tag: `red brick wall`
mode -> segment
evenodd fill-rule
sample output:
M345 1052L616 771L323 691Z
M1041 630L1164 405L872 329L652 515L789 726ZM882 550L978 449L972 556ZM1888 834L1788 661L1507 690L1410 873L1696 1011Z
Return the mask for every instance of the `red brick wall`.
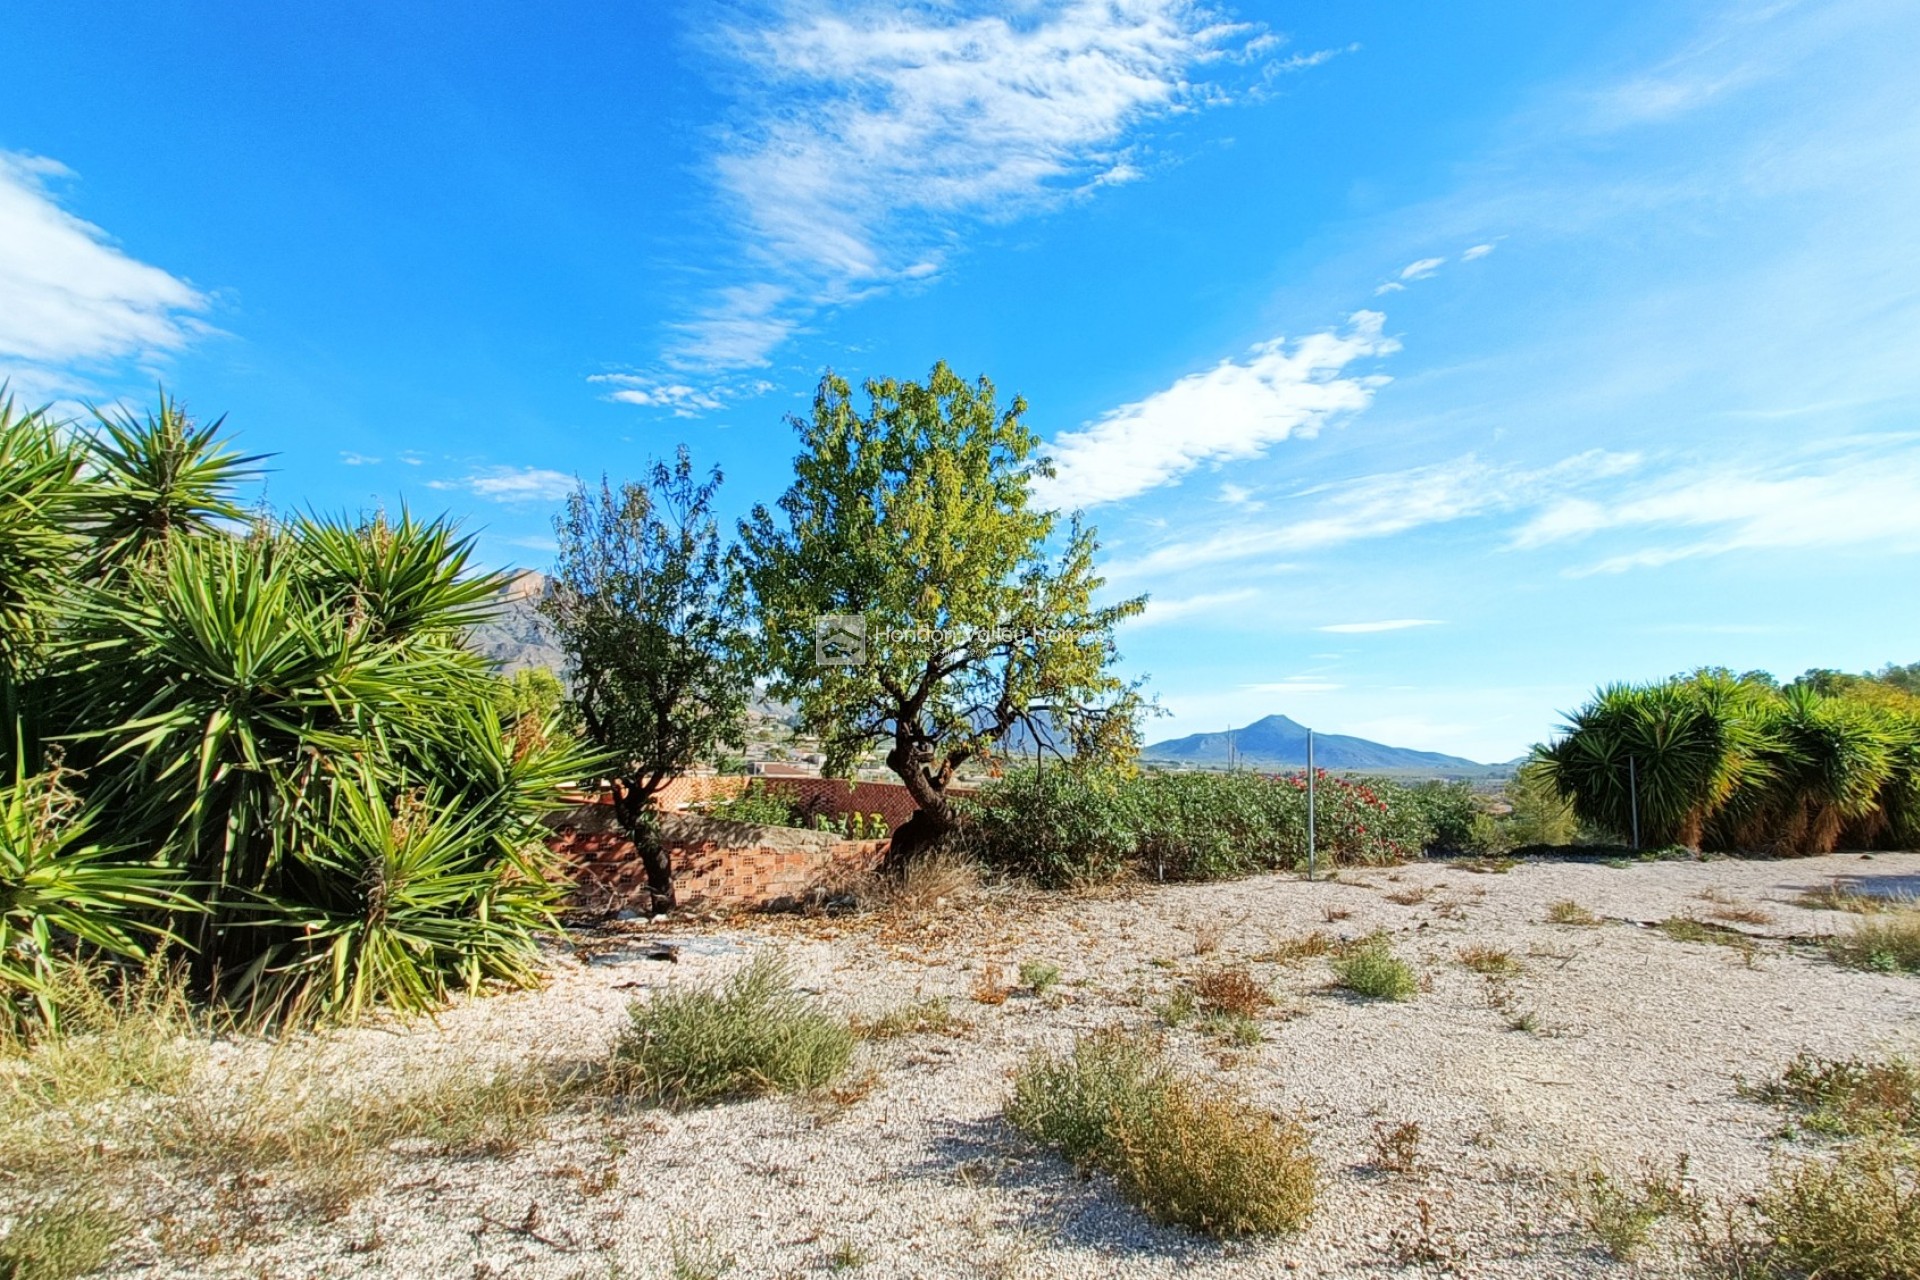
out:
M836 818L851 812L883 814L890 830L903 825L918 808L902 784L812 777L753 778L731 775L727 776L689 776L673 779L656 796L656 805L668 812L677 812L691 804L740 793L749 783L758 783L773 791L783 791L798 798L809 815L818 814Z
M665 843L674 866L676 893L680 904L750 908L806 897L814 888L838 876L873 868L884 852L887 841L845 841L826 833L724 822L676 814L664 820ZM631 845L614 825L609 804L592 801L556 815L552 848L568 857L576 874L576 902L612 910L647 905L645 872Z

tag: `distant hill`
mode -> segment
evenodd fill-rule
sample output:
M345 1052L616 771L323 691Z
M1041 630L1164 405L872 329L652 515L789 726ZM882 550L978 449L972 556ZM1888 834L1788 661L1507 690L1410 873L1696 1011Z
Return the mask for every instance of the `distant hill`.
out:
M1246 767L1272 769L1304 768L1307 762L1307 729L1284 715L1272 715L1231 732L1202 733L1148 745L1141 753L1146 760L1202 767L1225 767L1232 761ZM1484 764L1453 756L1390 746L1347 735L1315 733L1314 744L1315 766L1332 771L1448 777L1482 777L1508 773L1511 766Z
M564 668L564 654L537 607L546 586L546 577L533 571L518 573L496 596L498 610L493 618L469 631L469 641L474 649L492 662L504 676L523 670L544 668L558 673Z

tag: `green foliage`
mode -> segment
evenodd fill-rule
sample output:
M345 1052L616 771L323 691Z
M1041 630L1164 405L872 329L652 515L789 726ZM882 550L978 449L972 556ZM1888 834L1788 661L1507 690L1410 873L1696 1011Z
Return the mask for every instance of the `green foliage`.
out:
M1401 1001L1412 1000L1419 992L1419 982L1410 965L1393 954L1385 935L1373 935L1336 958L1333 963L1336 979L1341 986L1365 998Z
M1920 910L1908 908L1869 916L1827 941L1828 953L1837 962L1848 967L1870 971L1920 973Z
M1123 754L1132 743L1136 698L1111 672L1116 624L1142 611L1144 599L1096 605L1095 534L1074 518L1060 531L1056 514L1033 506L1032 483L1050 472L1018 398L1003 412L987 379L970 384L939 363L926 382L869 381L867 411L856 411L848 383L830 374L821 380L810 418L792 420L802 442L793 483L772 511L759 506L739 528L774 697L792 700L827 750L829 771L847 771L874 743L888 744L888 764L914 792L928 823L943 831L951 825L943 793L961 763L990 752L1014 726L1070 740L1085 755ZM865 627L864 662L820 664L815 659L816 620L824 616L856 617Z
M1826 853L1838 847L1908 847L1920 839L1920 701L1890 683L1817 671L1783 688L1755 674L1736 678L1726 671L1705 670L1650 686L1610 686L1570 719L1564 736L1538 753L1539 769L1584 823L1620 839L1630 833L1634 795L1629 780L1636 773L1642 843L1784 853Z
M1671 1175L1645 1163L1635 1177L1615 1177L1600 1167L1589 1169L1575 1180L1573 1201L1583 1223L1614 1258L1629 1262L1641 1251L1656 1223L1686 1209L1686 1163L1684 1159Z
M1017 1075L1006 1115L1013 1126L1080 1166L1114 1175L1123 1194L1156 1220L1226 1237L1296 1231L1310 1218L1318 1192L1319 1172L1303 1126L1257 1110L1233 1095L1209 1092L1206 1086L1173 1070L1159 1045L1116 1027L1079 1038L1068 1056L1034 1055Z
M1305 776L1207 772L1145 773L1077 765L1013 769L986 787L967 805L962 844L984 863L1050 887L1108 882L1135 873L1170 880L1209 880L1307 864ZM1441 841L1434 813L1458 814L1460 793L1449 787L1408 787L1380 780L1354 780L1321 774L1316 781L1316 846L1320 865L1381 864L1414 857Z
M75 943L115 957L137 961L146 957L148 940L163 933L149 915L192 908L171 869L127 861L89 837L92 818L64 785L58 770L30 778L20 776L0 791L0 1034L12 1034L35 1021L57 1030L63 1005L74 992L60 977L68 965L63 953Z
M705 815L721 820L767 826L800 826L797 804L791 792L776 788L757 780L751 782L737 793L702 803L699 808Z
M1902 1057L1876 1061L1859 1059L1831 1060L1803 1054L1796 1056L1780 1074L1752 1091L1760 1100L1799 1111L1802 1124L1812 1132L1850 1137L1882 1132L1920 1136L1920 1066Z
M821 1088L838 1078L850 1063L854 1033L796 990L784 961L764 952L722 983L671 988L631 1007L630 1022L611 1054L613 1079L620 1088L643 1099L679 1108L704 1106L730 1099Z
M18 1214L10 1230L0 1240L0 1280L73 1280L103 1268L117 1242L129 1233L129 1220L98 1195L75 1194L44 1204L33 1206Z
M155 414L106 418L71 445L39 416L0 412L0 468L38 494L38 531L0 519L0 552L24 564L49 556L4 627L22 643L0 680L11 719L7 747L18 780L33 779L50 762L45 742L62 742L68 773L50 783L15 783L0 880L17 900L70 904L17 907L42 921L32 954L58 949L138 957L141 936L172 930L187 943L198 987L274 1008L345 1014L377 1002L423 1008L455 985L531 978L535 930L551 926L557 883L538 819L590 765L557 724L501 720L500 683L464 642L465 630L488 615L504 579L472 570L471 543L443 521L256 517L245 529L232 490L255 460L236 456L164 395ZM60 781L79 794L53 805ZM28 950L9 945L9 966Z
M1021 963L1018 970L1021 983L1029 988L1036 994L1042 994L1060 981L1061 971L1059 965L1046 961L1028 960Z
M555 523L559 549L552 589L540 607L558 633L572 677L572 702L587 741L603 755L601 779L613 795L616 813L644 859L656 910L673 904L672 869L657 837L652 797L661 787L724 744L741 745L751 682L741 659L741 600L712 512L721 472L697 479L688 450L682 445L672 466L655 462L646 483L625 482L617 492L603 479L596 493L580 485Z
M1766 1262L1772 1275L1818 1277L1822 1280L1906 1280L1920 1273L1920 1155L1910 1143L1887 1137L1875 1137L1843 1146L1831 1159L1806 1160L1778 1169L1760 1193L1757 1204L1766 1240Z

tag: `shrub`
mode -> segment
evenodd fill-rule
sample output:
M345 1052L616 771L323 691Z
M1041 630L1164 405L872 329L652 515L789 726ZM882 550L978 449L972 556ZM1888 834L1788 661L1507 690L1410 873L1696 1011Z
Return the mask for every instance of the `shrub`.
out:
M0 1280L72 1280L100 1269L128 1228L127 1219L97 1196L72 1196L20 1212L8 1233L0 1239Z
M849 1027L857 1037L872 1040L888 1040L919 1034L956 1034L962 1032L968 1024L954 1015L946 999L937 997L901 1006L873 1019L855 1019Z
M1574 1187L1574 1204L1583 1223L1613 1257L1628 1262L1642 1249L1656 1223L1686 1207L1686 1161L1683 1156L1672 1175L1644 1162L1635 1178L1615 1178L1600 1168L1592 1168L1577 1178Z
M987 787L967 806L961 844L990 866L1054 887L1109 882L1131 874L1169 880L1208 880L1306 865L1306 776L1200 772L1133 772L1061 765L1043 770L1016 769ZM1428 845L1455 842L1461 807L1472 803L1464 790L1446 783L1413 788L1381 780L1351 779L1317 774L1317 855L1322 865L1381 864L1419 856Z
M699 812L715 819L764 826L801 826L802 822L793 794L788 789L777 789L755 779L735 794L704 802L697 806Z
M1373 1131L1374 1165L1384 1171L1396 1173L1411 1173L1418 1165L1423 1129L1417 1121L1406 1121L1393 1126L1383 1121L1375 1123Z
M1411 967L1393 954L1384 936L1376 935L1334 961L1334 968L1339 985L1363 997L1396 1001L1410 1000L1418 993L1419 983Z
M1274 1003L1268 990L1244 967L1209 969L1195 976L1193 989L1201 1004L1210 1011L1246 1018L1254 1017Z
M1829 1160L1811 1159L1776 1169L1757 1201L1768 1246L1766 1259L1774 1275L1816 1276L1823 1280L1906 1280L1920 1273L1920 1163L1912 1146L1885 1137L1846 1145Z
M1061 974L1059 966L1050 962L1029 960L1021 963L1018 970L1021 983L1029 988L1036 994L1042 994L1059 981Z
M794 989L786 963L765 952L722 983L670 989L632 1007L630 1024L613 1048L612 1073L617 1086L644 1099L679 1108L701 1106L729 1099L820 1088L841 1076L851 1059L853 1033Z
M1901 1132L1920 1135L1920 1066L1900 1057L1877 1062L1859 1059L1829 1060L1803 1054L1796 1056L1778 1076L1751 1091L1759 1100L1799 1111L1804 1125L1815 1132L1844 1136L1857 1136L1879 1132Z
M1904 909L1863 919L1850 930L1829 940L1828 952L1836 962L1846 967L1881 972L1920 972L1920 910Z
M1463 966L1484 976L1493 977L1506 977L1516 975L1522 971L1522 966L1510 951L1483 945L1472 945L1459 950L1457 958Z
M1080 1038L1066 1058L1035 1055L1017 1076L1006 1116L1015 1127L1082 1167L1102 1170L1114 1176L1123 1194L1157 1221L1182 1225L1220 1236L1289 1232L1303 1226L1313 1209L1320 1176L1303 1126L1256 1110L1232 1094L1208 1094L1198 1081L1174 1073L1157 1044L1115 1028Z

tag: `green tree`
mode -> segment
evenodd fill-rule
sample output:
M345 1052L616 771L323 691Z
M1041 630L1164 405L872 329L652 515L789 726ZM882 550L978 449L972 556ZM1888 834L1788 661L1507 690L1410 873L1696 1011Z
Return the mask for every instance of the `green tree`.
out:
M822 738L831 771L848 771L869 748L884 744L886 764L909 789L920 811L893 836L892 857L902 861L953 829L957 819L946 793L961 764L992 750L1017 725L1045 741L1066 738L1085 755L1125 753L1140 706L1136 690L1112 674L1115 626L1144 608L1144 596L1100 606L1094 530L1033 505L1032 481L1051 472L1018 398L1003 412L987 379L969 384L940 362L925 384L888 380L865 383L868 408L857 411L847 382L829 373L818 386L811 417L790 419L802 442L793 482L774 512L757 505L740 533L774 696L795 701L808 728ZM850 639L864 628L864 653L816 652L816 637L831 645ZM854 619L855 632L832 636L830 618Z
M713 752L716 745L743 746L746 704L751 685L742 657L740 593L713 515L713 499L722 478L717 468L704 482L695 476L688 450L682 445L672 466L656 462L646 483L625 482L616 492L604 478L596 491L580 485L555 523L559 547L555 576L541 610L553 622L570 669L573 704L587 741L607 758L600 781L611 793L617 819L643 859L655 912L670 910L675 902L671 856L662 844L653 797L664 784Z

